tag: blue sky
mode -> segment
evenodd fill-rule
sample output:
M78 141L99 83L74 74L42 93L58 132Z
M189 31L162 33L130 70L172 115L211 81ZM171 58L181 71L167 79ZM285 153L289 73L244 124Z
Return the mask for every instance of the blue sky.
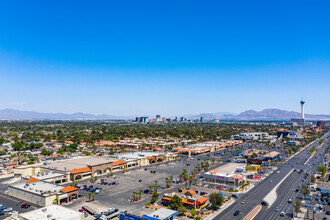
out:
M261 110L267 108L276 108L299 111L299 102L302 96L306 100L305 109L306 113L330 114L330 15L328 11L330 5L329 1L276 1L271 3L264 1L157 1L27 1L4 1L0 3L0 103L0 109L7 108L45 112L83 112L99 114L126 115L154 114L171 115L194 114L204 112L239 112L250 109Z

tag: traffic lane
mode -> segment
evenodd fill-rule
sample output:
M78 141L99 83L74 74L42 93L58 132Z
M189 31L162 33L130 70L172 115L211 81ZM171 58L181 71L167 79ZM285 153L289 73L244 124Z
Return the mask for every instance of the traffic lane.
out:
M294 203L289 204L287 200L291 199L293 200L295 188L296 188L301 180L301 174L298 174L298 172L294 172L290 174L290 175L280 186L278 189L277 193L277 198L275 202L273 203L271 207L267 207L267 209L262 208L264 209L256 216L256 219L269 219L284 218L279 216L280 212L283 211L287 214L287 218L289 213L292 213L292 204ZM279 208L279 212L276 212L275 209L277 207Z
M224 215L222 215L222 217L235 218L241 218L239 217L233 217L233 213L237 210L240 210L240 213L244 214L248 214L255 206L261 203L261 202L264 198L273 188L275 184L278 184L285 176L291 170L291 166L287 165L283 165L282 168L277 169L281 171L282 175L277 175L279 174L274 173L267 178L262 182L258 184L258 188L262 189L260 190L252 189L251 191L238 200L231 206L228 209L228 213ZM274 185L268 185L267 184L270 178L273 178L273 181ZM291 159L289 160L292 161L300 160L299 157L295 157ZM246 204L242 205L241 201L246 199ZM253 195L252 197L250 196Z
M261 203L264 198L273 188L276 185L284 178L291 169L290 168L286 168L281 170L280 174L275 173L267 178L262 182L260 184L260 190L255 188L254 188L246 194L244 195L231 206L228 209L229 215L226 216L230 217L236 210L242 210L242 213L246 214L252 210L256 205L261 204ZM246 202L245 204L241 204L242 199L243 200L247 201ZM270 179L274 179L272 183L269 182Z
M272 190L275 185L276 184L277 184L289 173L291 169L283 169L279 174L275 173L272 174L262 182L257 185L260 184L261 190L255 188L251 189L248 193L243 195L243 196L236 200L236 202L226 209L226 213L222 214L221 217L224 218L230 218L239 219L241 218L240 214L239 216L233 216L233 213L237 210L238 210L243 214L248 214L256 205L257 204L261 204L262 201L267 194ZM241 203L244 199L245 200L245 204L241 204ZM270 179L274 179L272 183L269 182Z
M285 164L281 164L278 170L286 168L291 168L291 165L288 165L288 163L292 163L305 162L306 160L307 153L311 145L300 152L294 157L288 160L289 161ZM266 186L261 183L263 183L267 181L265 179L264 181L260 183L247 193L245 196L249 198L248 203L253 203L250 199L257 196L255 195L259 195L266 196L269 192L263 193L266 190L262 188ZM221 213L221 217L233 218L233 214L235 210L239 210L241 204L240 204L244 197L242 197L229 207L222 213ZM249 210L251 210L254 208L245 208L243 211L245 212ZM254 205L254 206L258 205L262 201L256 201ZM219 214L215 217L219 218L220 214ZM279 181L277 182L276 180L274 181L278 183ZM272 174L271 177L272 175L274 179L274 177ZM250 204L247 206L252 205ZM285 176L281 177L284 178L284 177ZM253 195L253 197L250 196ZM260 198L259 196L257 197Z
M279 213L274 212L275 207L282 207L283 205L283 208L279 210L279 212L284 211L287 215L287 218L291 218L287 214L292 214L293 210L293 203L289 205L288 202L289 199L291 194L295 195L290 197L294 203L294 199L299 192L295 192L295 188L299 188L297 187L303 182L301 181L303 178L303 174L297 174L299 175L295 177L291 183L285 183L288 187L287 186L285 190L283 186L280 190L280 192L285 192L280 194L278 198L282 198L277 200L267 213L268 214L260 215L261 217L262 215L261 219L274 219L278 218L279 219L284 219L281 217L279 217ZM324 151L324 147L321 154L321 158ZM315 170L316 166L312 167L315 168L312 170ZM286 193L290 191L292 192L290 193ZM292 184L293 188L290 187ZM294 172L297 173L299 172Z

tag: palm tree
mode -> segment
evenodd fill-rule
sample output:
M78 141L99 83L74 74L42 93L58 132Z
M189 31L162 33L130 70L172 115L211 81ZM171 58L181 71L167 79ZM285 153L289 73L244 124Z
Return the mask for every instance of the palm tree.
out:
M139 192L139 199L143 199L142 198L143 191L141 189Z
M55 198L53 202L53 204L58 204L59 200L58 198Z
M94 195L90 192L88 193L89 199L90 202L91 200L91 196Z
M183 175L184 174L180 174L179 176L180 180L180 183L182 183Z
M193 181L195 178L193 175L191 177L190 175L188 179L189 181L190 187L191 189L191 185Z
M169 177L170 181L170 187L172 187L173 180L173 176L171 176Z
M157 194L158 190L158 185L154 185L153 188L155 189L154 193L155 191Z
M185 185L187 189L187 185L188 175L187 174L184 174L183 177L185 181Z
M169 182L170 182L169 178L166 177L165 181L166 183L166 188L169 188Z
M94 202L95 198L95 195L94 194L92 196Z
M153 186L149 185L148 187L149 191L149 194L152 194Z

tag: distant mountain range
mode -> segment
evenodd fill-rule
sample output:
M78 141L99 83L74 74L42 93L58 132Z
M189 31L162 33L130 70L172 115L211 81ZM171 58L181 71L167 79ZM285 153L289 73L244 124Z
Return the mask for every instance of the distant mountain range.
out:
M289 111L277 109L264 109L264 110L257 112L259 111L251 110L245 111L239 114L228 113L220 115L215 113L204 113L191 117L194 118L198 118L203 117L206 119L213 119L215 118L225 120L262 120L266 121L279 120L289 120L293 118L300 118L301 116L300 112ZM305 114L305 119L308 120L330 120L330 115L309 114Z
M107 114L98 115L82 113L81 112L72 114L58 113L41 113L33 111L23 111L11 109L2 109L4 110L0 110L0 119L17 120L117 120L121 119L123 120L133 118L131 117L119 116L105 115Z
M125 120L134 119L134 116L117 116L102 114L103 115L98 115L82 113L81 112L72 114L58 113L41 113L33 111L25 111L10 109L4 109L0 111L0 120ZM188 119L199 119L201 116L205 119L238 120L262 120L266 121L279 120L289 120L292 118L300 118L300 112L289 111L277 109L266 109L261 111L249 110L238 114L226 112L208 113L202 113L198 115L191 116L187 116ZM305 120L330 120L330 115L305 114Z

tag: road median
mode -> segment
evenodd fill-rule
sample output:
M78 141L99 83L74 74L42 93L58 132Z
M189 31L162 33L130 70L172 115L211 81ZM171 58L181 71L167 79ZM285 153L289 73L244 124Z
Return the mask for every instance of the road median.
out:
M257 206L242 219L245 220L250 220L254 219L255 216L259 213L262 208L261 205L259 205Z

